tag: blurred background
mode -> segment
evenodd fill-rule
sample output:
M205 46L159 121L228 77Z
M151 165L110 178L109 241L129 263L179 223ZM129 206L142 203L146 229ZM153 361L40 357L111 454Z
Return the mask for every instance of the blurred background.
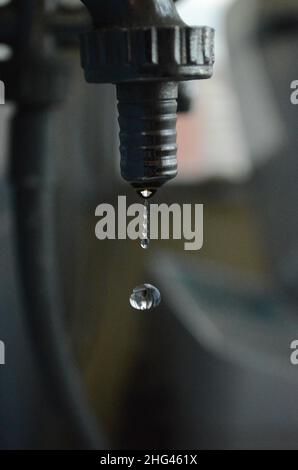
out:
M118 195L127 195L129 203L138 202L136 192L121 180L119 173L118 132L115 91L111 85L87 85L84 79L76 40L68 43L61 29L56 53L62 65L67 64L67 77L60 99L44 114L33 117L37 141L34 149L47 164L37 171L41 179L20 181L16 160L26 167L26 145L29 129L25 113L14 127L15 99L7 99L0 109L0 338L6 345L6 366L0 366L0 449L59 449L97 447L107 449L228 449L298 448L298 369L290 363L290 343L298 337L298 221L297 212L298 190L298 108L291 104L291 83L298 78L298 5L296 0L179 0L176 7L188 24L205 24L216 28L216 60L214 77L210 80L190 83L180 89L178 128L179 150L179 176L157 192L153 202L204 204L204 248L198 252L185 252L182 241L153 241L148 251L141 250L139 244L130 240L98 241L95 237L95 207L102 202L116 204ZM162 292L162 304L152 312L133 311L128 300L133 287L144 282L154 283ZM49 10L62 7L63 15L82 14L80 1L47 1ZM11 60L12 50L2 43L0 69L8 94L15 84L8 83L3 65ZM42 185L43 207L35 206L32 200ZM55 272L51 244L55 234L58 241ZM43 209L49 206L54 209L52 217ZM22 191L25 186L30 188L32 198ZM22 220L30 231L22 234ZM37 79L30 83L38 91Z

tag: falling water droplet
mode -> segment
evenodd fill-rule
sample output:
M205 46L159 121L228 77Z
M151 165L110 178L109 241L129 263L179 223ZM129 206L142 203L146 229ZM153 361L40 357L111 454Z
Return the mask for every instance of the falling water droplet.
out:
M130 297L130 304L134 309L139 310L149 310L156 307L160 305L161 299L161 295L159 290L154 286L150 284L143 284L134 288Z

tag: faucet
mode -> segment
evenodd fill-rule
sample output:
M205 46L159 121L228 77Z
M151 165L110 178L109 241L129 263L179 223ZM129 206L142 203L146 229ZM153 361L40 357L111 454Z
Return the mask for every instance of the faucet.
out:
M173 0L81 0L86 6L92 18L93 29L81 35L81 57L87 83L112 83L116 85L117 91L120 133L121 176L140 192L148 191L153 192L164 183L177 175L177 155L176 132L178 85L180 81L211 78L213 72L214 56L214 30L209 27L188 26L180 19Z
M11 156L9 164L9 176L12 188L12 209L14 213L16 264L19 273L23 307L32 337L32 341L45 388L50 389L54 400L64 412L64 417L84 448L98 448L103 446L104 438L86 398L67 337L63 317L63 310L59 282L55 236L55 199L51 170L52 157L48 144L48 132L52 109L63 101L68 85L69 69L56 52L56 45L76 46L78 33L88 23L87 12L79 10L70 12L67 8L44 0L12 0L0 9L0 42L9 46L13 52L11 58L0 64L0 75L5 83L7 100L14 102L16 110L11 121ZM177 85L180 81L209 78L212 74L214 59L214 30L207 27L187 27L180 18L172 0L82 0L91 15L94 27L81 35L81 56L87 82L95 83L114 83L117 87L120 131L121 175L138 190L154 191L177 174L176 137Z

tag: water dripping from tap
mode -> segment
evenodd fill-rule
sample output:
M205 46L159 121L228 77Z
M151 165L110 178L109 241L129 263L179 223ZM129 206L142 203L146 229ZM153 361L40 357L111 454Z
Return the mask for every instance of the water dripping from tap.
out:
M159 290L153 285L148 283L145 283L134 288L129 298L130 304L134 309L139 310L150 310L156 307L158 307L161 301L161 295ZM147 189L138 190L138 194L143 198L144 202L144 208L140 244L143 249L148 249L150 242L150 208L149 199L155 194L155 190Z
M145 188L143 189L138 191L138 193L144 200L144 208L142 225L141 229L141 239L140 244L143 249L148 249L150 244L150 208L149 199L155 194L155 190Z
M144 206L143 218L142 227L141 239L140 243L142 248L144 249L148 249L149 248L150 240L150 208L148 199L145 199Z

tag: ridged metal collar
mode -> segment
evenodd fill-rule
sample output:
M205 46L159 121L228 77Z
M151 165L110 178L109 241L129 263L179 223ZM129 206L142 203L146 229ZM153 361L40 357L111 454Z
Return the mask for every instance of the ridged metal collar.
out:
M214 30L209 27L170 26L162 27L134 28L116 28L90 31L81 36L82 65L85 71L86 81L98 83L111 82L118 83L137 80L177 80L186 80L208 78L212 75L214 60Z

